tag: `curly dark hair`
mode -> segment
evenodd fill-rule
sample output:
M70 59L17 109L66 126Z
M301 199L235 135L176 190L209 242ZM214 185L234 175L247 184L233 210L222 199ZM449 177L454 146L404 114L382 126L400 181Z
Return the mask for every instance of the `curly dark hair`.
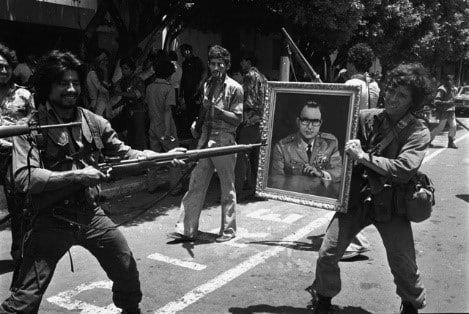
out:
M63 52L56 49L45 54L39 61L35 72L33 76L33 85L36 91L36 98L40 104L44 103L47 100L51 90L52 84L62 80L64 73L69 70L76 71L79 76L82 87L85 79L85 66L75 55L70 52Z
M352 63L359 72L364 72L368 71L371 66L375 56L372 49L367 44L363 43L358 43L349 49L347 56L347 62Z
M12 69L13 69L18 65L18 61L17 56L15 51L0 43L0 55L4 58L6 59Z
M410 110L413 112L417 111L427 104L432 99L435 90L433 81L430 78L428 70L420 63L404 63L399 65L390 72L388 77L388 81L385 88L394 87L399 85L408 87L411 91L413 103Z
M209 49L208 54L208 61L210 62L211 59L219 58L223 60L227 66L230 65L231 61L231 55L229 51L223 47L219 45L214 45Z
M169 59L165 58L163 59L158 59L153 62L153 67L155 71L155 77L159 78L166 79L172 75L175 71L175 68L173 64Z

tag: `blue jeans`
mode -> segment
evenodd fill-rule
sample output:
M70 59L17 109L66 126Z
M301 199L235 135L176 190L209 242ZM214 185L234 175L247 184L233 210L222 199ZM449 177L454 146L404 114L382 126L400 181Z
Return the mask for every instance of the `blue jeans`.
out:
M396 291L403 301L411 302L415 308L421 308L425 306L425 291L417 265L416 260L413 236L410 222L405 217L394 215L387 222L376 222L371 220L365 209L354 209L344 213L336 213L329 225L319 252L316 269L316 277L313 284L314 292L327 297L334 297L340 292L341 288L340 270L338 264L339 260L343 255L347 247L358 232L370 224L374 224L380 234L386 250L388 262L397 287Z

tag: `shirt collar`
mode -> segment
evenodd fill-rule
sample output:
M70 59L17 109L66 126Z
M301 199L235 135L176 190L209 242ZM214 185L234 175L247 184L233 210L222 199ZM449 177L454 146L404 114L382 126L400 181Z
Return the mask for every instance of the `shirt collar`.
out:
M75 118L72 122L81 122L81 133L80 128L76 127L72 127L72 134L75 141L81 140L81 134L90 144L92 141L92 136L91 131L88 124L86 120L83 116L83 111L77 107L76 110ZM48 132L53 140L58 144L64 145L68 143L68 132L64 132L64 128L57 128L51 129ZM46 100L46 110L49 117L52 118L51 124L61 124L65 123L57 114L52 105ZM62 135L65 133L67 136Z
M297 133L298 142L297 140L298 146L299 148L306 151L307 149L308 151L308 143L307 143L304 141L299 133ZM313 148L316 142L316 138L320 135L318 134L313 140L311 143L311 145Z

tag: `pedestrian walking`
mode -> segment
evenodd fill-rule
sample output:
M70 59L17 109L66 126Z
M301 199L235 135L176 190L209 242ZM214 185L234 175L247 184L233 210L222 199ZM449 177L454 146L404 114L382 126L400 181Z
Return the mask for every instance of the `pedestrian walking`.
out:
M229 77L227 73L231 63L231 55L229 51L219 45L215 45L208 51L208 65L211 75L204 86L203 103L204 113L202 126L198 144L198 148L227 146L235 144L235 133L237 128L242 120L243 110L243 91L241 85ZM192 171L188 190L182 200L179 219L176 224L175 232L168 235L173 238L192 241L197 238L199 227L199 219L211 179L216 169L221 187L221 225L219 235L216 239L217 242L224 242L235 238L237 230L235 212L236 198L234 170L236 159L236 154L207 158L199 160L197 165ZM195 132L195 124L191 129ZM194 134L197 138L199 134Z
M437 93L435 97L434 105L436 106L436 110L437 118L439 122L438 126L434 128L431 132L431 141L433 141L436 135L437 135L443 131L443 130L447 123L449 127L448 136L448 143L447 147L450 148L457 149L458 148L454 142L456 137L456 122L455 109L454 98L457 93L457 89L454 85L454 75L446 75L444 81L442 85L438 87Z

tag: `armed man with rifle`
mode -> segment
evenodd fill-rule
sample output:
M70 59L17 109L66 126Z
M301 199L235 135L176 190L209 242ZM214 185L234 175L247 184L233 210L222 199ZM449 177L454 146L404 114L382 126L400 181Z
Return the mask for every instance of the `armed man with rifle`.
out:
M44 56L39 62L34 81L39 107L36 115L32 119L37 125L46 125L79 122L81 127L58 128L43 130L41 136L27 134L13 138L13 176L16 188L23 196L26 202L25 211L32 217L30 228L24 239L23 256L18 276L13 284L11 296L0 305L0 313L36 313L46 289L51 280L57 263L72 245L81 245L91 252L97 259L113 283L113 300L116 306L123 309L123 313L140 313L139 306L142 296L137 268L135 260L125 238L99 206L99 183L110 177L95 167L103 156L116 156L122 159L153 157L159 155L152 151L141 151L135 150L121 142L107 120L76 105L81 91L81 83L84 76L84 65L72 54L68 52L52 51ZM185 152L184 148L176 148L172 152Z
M26 123L34 110L34 104L32 95L28 90L13 83L12 77L12 73L18 62L15 51L10 49L2 44L0 46L0 128L16 128L19 123ZM12 143L10 137L11 133L7 132L0 137L0 179L3 185L8 208L9 216L0 220L5 221L11 219L10 224L12 236L11 253L16 269L19 264L21 253L21 236L23 225L21 218L21 210L18 205L13 193L13 186L11 178L11 157Z

